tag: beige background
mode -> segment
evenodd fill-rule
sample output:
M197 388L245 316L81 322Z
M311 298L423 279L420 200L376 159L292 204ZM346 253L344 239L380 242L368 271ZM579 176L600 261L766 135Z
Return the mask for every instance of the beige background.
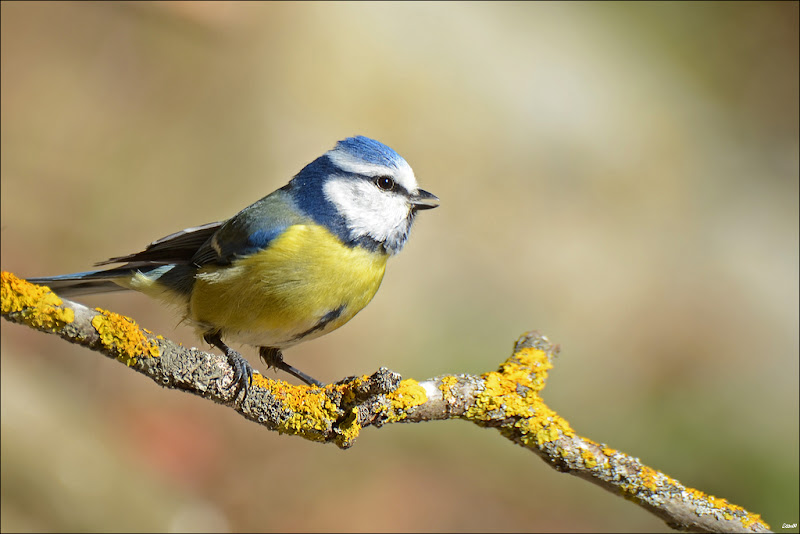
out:
M27 277L85 270L95 261L139 250L152 240L188 226L223 219L285 183L298 169L348 135L365 134L390 145L411 163L422 186L442 198L441 208L421 214L406 250L393 260L374 303L338 332L288 351L287 361L328 382L385 365L411 378L491 370L506 357L519 333L537 327L563 346L544 398L582 434L630 453L686 483L761 513L775 529L798 520L798 3L187 3L2 3L2 268ZM549 466L490 431L459 421L368 429L349 452L267 432L221 407L160 387L96 354L2 321L2 530L155 531L667 531L663 523L631 504ZM84 302L133 316L144 326L192 346L201 344L173 312L137 294L83 298Z

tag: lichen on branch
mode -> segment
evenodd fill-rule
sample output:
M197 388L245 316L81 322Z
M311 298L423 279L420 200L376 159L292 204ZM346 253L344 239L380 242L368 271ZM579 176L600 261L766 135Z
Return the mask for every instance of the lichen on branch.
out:
M139 327L132 319L62 299L48 289L28 283L5 271L0 276L3 317L102 353L147 376L163 387L180 389L233 408L243 416L277 432L320 442L331 442L344 449L352 446L363 428L399 422L417 422L458 418L498 430L504 437L534 452L557 470L581 477L633 502L656 515L675 529L708 532L769 532L769 527L760 517L724 500L684 486L669 476L647 466L637 458L578 435L566 421L544 403L541 394L559 348L538 332L527 332L516 342L512 355L495 370L479 375L446 375L420 381L405 378L383 367L373 374L347 378L323 387L294 385L255 373L247 395L237 395L234 372L225 356L187 348Z

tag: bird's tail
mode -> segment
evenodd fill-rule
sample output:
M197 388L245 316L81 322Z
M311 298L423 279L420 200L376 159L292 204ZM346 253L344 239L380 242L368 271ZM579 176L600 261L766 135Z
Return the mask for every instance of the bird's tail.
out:
M91 271L67 274L49 277L28 278L27 281L36 284L47 286L60 296L71 297L89 294L93 294L127 290L129 288L116 282L129 281L136 270L122 267L115 269Z

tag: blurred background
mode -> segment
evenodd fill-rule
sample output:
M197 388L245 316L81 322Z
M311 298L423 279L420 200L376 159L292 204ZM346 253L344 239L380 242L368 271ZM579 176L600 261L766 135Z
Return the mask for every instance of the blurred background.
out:
M386 367L418 380L446 373L480 373L497 368L522 332L538 328L563 347L543 397L583 435L622 450L685 483L761 514L775 529L798 520L798 2L672 3L471 3L2 2L2 72L2 268L26 277L87 270L96 261L140 250L153 240L189 226L224 219L287 182L302 167L346 136L364 134L390 145L410 162L422 186L441 197L441 208L420 215L405 251L392 260L376 299L349 324L329 335L287 351L287 361L325 382ZM348 452L267 431L223 407L161 387L105 357L2 320L2 531L669 531L662 522L634 505L574 477L562 475L495 432L457 421L367 429ZM136 293L78 299L134 317L143 326L191 346L205 346L173 311ZM244 349L251 362L262 368L254 350Z

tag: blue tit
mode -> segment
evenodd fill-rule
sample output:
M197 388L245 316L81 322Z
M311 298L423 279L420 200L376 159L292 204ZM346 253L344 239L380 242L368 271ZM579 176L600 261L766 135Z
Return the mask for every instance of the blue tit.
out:
M111 269L29 279L33 283L47 285L63 297L131 289L180 307L186 320L205 341L224 351L233 367L237 393L248 388L254 370L242 356L228 347L223 340L257 346L264 363L281 369L312 385L322 384L284 362L281 350L333 331L350 320L371 301L382 281L388 257L400 252L406 242L417 212L439 206L438 197L418 187L414 173L406 161L391 148L367 137L359 136L341 140L335 147L307 165L284 186L247 207L228 220L191 227L153 242L143 252L112 258L96 265L125 263Z

